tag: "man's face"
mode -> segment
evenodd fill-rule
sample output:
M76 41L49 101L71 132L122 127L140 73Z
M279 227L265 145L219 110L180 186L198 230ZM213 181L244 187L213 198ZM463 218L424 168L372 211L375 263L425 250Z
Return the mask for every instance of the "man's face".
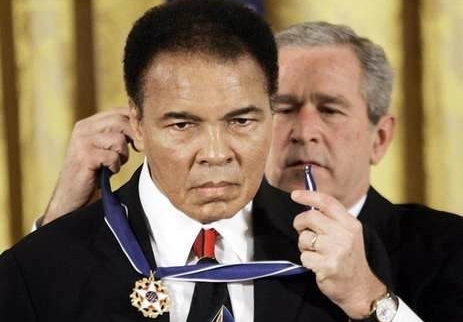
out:
M263 176L264 167L271 140L271 114L265 77L257 63L246 55L235 61L222 61L210 56L177 54L169 53L158 56L148 69L145 78L143 115L141 119L135 115L138 109L132 108L132 124L147 158L152 179L159 189L165 194L175 207L197 221L205 223L233 216L254 197Z
M377 146L380 139L379 131L370 122L367 115L367 104L361 94L361 85L362 77L359 62L352 50L346 46L298 47L287 46L279 49L279 91L274 100L276 112L274 116L273 133L274 139L266 168L266 175L271 184L285 190L304 189L303 174L303 165L311 163L315 180L320 191L332 195L349 208L368 190L370 164L378 162L382 155L378 155Z

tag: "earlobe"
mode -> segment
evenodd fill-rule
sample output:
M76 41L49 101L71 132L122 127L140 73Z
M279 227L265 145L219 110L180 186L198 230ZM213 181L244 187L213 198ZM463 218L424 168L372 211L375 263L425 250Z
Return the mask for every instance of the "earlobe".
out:
M379 163L385 154L392 140L394 134L395 126L395 117L390 114L386 114L380 119L377 125L375 125L375 131L372 144L372 148L370 162L373 166Z
M129 102L130 112L129 110L130 123L132 130L134 134L133 142L135 146L138 151L143 151L144 149L144 144L142 126L142 120L141 111L139 107L130 99Z

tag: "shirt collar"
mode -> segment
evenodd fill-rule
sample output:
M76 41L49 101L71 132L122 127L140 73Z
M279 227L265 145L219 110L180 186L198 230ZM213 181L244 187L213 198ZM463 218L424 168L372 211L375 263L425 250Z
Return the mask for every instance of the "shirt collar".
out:
M367 195L366 194L362 196L359 201L350 208L348 210L349 213L355 217L358 217L362 208L365 203Z
M230 248L238 257L242 262L249 261L252 257L252 244L249 243L249 236L252 236L251 228L251 202L245 208L229 219L225 219L205 225L189 217L173 205L167 197L163 194L152 180L146 159L145 159L140 176L139 185L139 191L141 203L148 220L150 230L158 255L156 259L158 266L170 266L185 265L189 257L193 243L201 228L214 228L219 232L225 245L225 248Z

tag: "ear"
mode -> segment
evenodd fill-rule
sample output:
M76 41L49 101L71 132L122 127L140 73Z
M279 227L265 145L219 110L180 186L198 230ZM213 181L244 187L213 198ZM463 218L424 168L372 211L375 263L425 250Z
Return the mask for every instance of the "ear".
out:
M142 113L140 107L138 107L132 99L129 99L129 113L130 123L132 130L134 134L134 143L136 147L139 151L143 151L144 149L144 144L142 126Z
M390 114L386 114L380 118L378 124L374 125L372 141L372 147L370 159L370 164L375 165L379 163L385 154L392 140L394 134L395 126L396 121L394 116Z

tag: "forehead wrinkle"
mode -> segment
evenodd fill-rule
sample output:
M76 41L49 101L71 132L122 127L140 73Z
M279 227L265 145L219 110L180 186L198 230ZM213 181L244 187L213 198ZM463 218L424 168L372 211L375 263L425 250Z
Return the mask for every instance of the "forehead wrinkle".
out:
M297 104L301 103L299 98L295 95L291 94L276 94L271 98L272 103L279 104Z
M265 78L259 66L252 57L245 55L241 57L233 59L221 59L213 56L203 55L191 55L179 53L170 55L162 54L154 59L147 71L147 76L158 78L162 85L173 86L174 89L181 89L190 85L189 79L184 77L187 74L196 75L198 69L205 68L215 72L211 76L221 80L221 84L231 89L235 87L239 87L244 81L249 82L261 82L265 86ZM230 66L235 66L242 63L254 65L247 69L256 69L256 72L246 74L246 77L236 77L235 69L230 69ZM203 88L204 92L209 89Z
M260 86L267 93L265 78L262 72L254 61L245 57L236 61L224 61L218 60L213 57L189 56L176 55L170 56L157 56L147 71L145 82L144 101L147 107L155 103L157 108L164 110L165 116L160 115L160 120L173 119L205 120L209 118L207 115L211 109L220 108L224 103L229 109L246 107L262 104L255 101L256 96L249 92L249 88ZM186 110L190 114L185 114Z

